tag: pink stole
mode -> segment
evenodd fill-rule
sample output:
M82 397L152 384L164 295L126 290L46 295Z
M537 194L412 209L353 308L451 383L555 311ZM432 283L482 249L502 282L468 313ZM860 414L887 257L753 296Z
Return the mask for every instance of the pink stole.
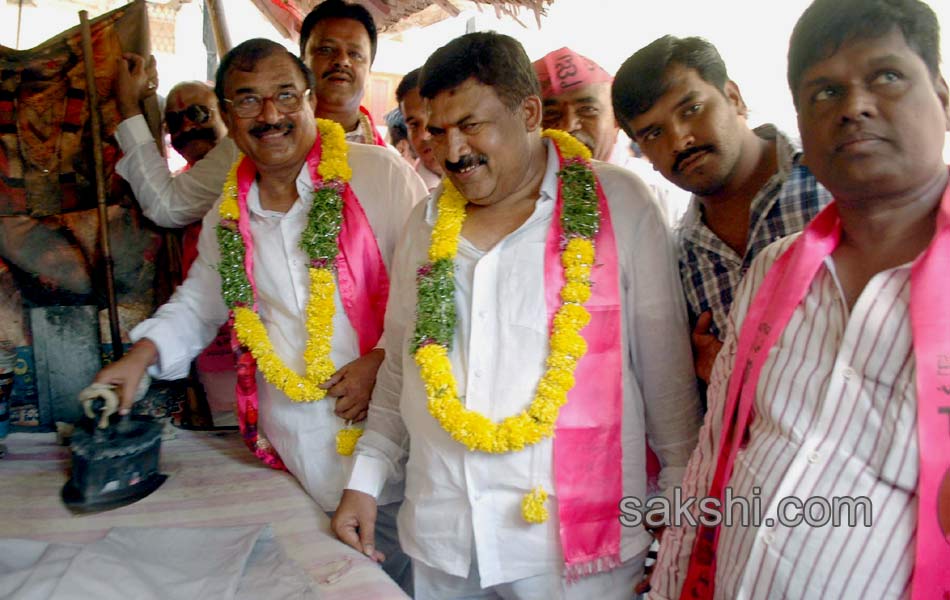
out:
M389 289L389 280L383 260L370 224L355 194L348 183L342 186L343 212L338 242L339 252L335 261L337 285L348 320L357 332L361 355L373 349L381 336L386 303ZM232 327L232 346L237 356L237 382L236 393L238 420L245 443L265 464L280 469L285 468L275 449L258 434L258 403L256 379L256 365L251 353L242 347ZM253 274L254 243L250 228L247 194L256 177L256 170L252 161L245 157L238 169L237 178L239 215L238 229L245 243L244 269L254 293L256 311L257 297ZM307 164L314 189L319 189L324 183L318 172L321 154L321 144L318 138L307 157Z
M931 244L912 264L910 312L917 380L919 466L916 562L913 577L913 599L942 597L950 592L950 450L949 422L950 414L950 311L945 310L948 283L950 279L950 189L949 185L944 193L938 214L936 231ZM839 243L841 230L836 204L832 203L821 212L771 268L757 291L741 329L733 374L730 378L714 477L708 495L723 500L736 458L752 418L758 378L769 352L781 335L794 312L805 296L818 270ZM681 599L712 598L714 594L719 529L701 526L698 530ZM942 480L944 488L943 497L938 499Z
M620 525L617 508L623 494L621 433L623 410L623 361L617 248L608 205L599 181L595 177L600 215L599 230L594 239L596 257L591 276L591 297L584 305L591 316L591 322L581 331L589 350L578 363L575 373L576 384L568 394L568 401L561 409L555 428L553 451L555 483L560 529L560 536L568 581L608 570L620 565ZM562 185L559 177L558 196L545 248L545 295L550 328L554 315L561 303L560 294L564 279L560 255L565 240L560 222L563 202ZM565 164L559 153L561 168Z
M371 134L373 135L374 145L385 147L388 147L385 141L381 136L376 128L374 121L371 115L367 109L361 105L359 109L362 114L366 116L372 130Z

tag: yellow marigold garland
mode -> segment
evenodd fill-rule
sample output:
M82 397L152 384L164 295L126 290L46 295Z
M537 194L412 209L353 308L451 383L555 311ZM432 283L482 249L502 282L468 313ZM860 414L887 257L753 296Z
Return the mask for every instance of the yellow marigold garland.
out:
M229 172L224 188L224 198L219 208L221 223L218 234L222 257L222 292L234 318L234 329L239 341L249 350L266 380L297 402L318 401L327 395L319 386L333 375L336 369L330 356L334 314L336 238L342 218L342 202L339 191L351 178L352 172L347 159L348 150L342 128L333 121L317 119L321 140L321 158L317 171L323 182L315 192L311 215L318 210L330 211L336 222L324 223L309 219L307 233L319 240L314 245L303 247L312 262L308 270L310 295L306 311L307 343L304 354L306 369L302 376L284 364L275 351L260 316L254 310L253 284L248 280L244 267L245 246L237 227L240 212L238 202L237 169L244 157L240 155ZM362 429L345 429L338 433L337 448L351 451ZM317 205L326 198L328 205Z
M586 192L570 201L583 204L593 216L594 223L574 223L562 217L562 223L568 240L560 256L566 280L560 294L562 303L556 312L549 341L550 349L545 371L537 386L535 396L527 410L496 423L481 413L466 408L460 399L448 354L454 331L454 306L451 292L454 288L452 263L456 254L467 202L448 179L443 179L443 193L438 200L438 216L433 229L428 255L429 263L419 269L416 330L413 341L414 357L427 393L429 412L452 437L471 451L495 453L519 451L552 435L559 412L574 384L574 369L587 350L586 342L579 332L590 322L590 315L583 305L590 298L590 277L596 254L592 238L599 223L596 193ZM549 130L544 134L555 142L566 164L591 177L589 149L568 134ZM523 517L530 523L540 523L547 519L547 511L543 506L548 494L539 486L525 497L522 504ZM558 176L571 174L565 167Z

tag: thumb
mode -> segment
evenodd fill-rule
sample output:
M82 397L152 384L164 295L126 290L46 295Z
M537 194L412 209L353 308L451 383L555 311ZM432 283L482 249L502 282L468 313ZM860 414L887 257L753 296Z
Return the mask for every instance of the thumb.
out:
M318 386L322 389L327 390L331 388L339 382L343 378L345 373L346 367L343 367L332 375L324 382Z
M694 335L701 335L708 334L712 323L712 312L708 310L701 314L698 318L695 326L693 332Z
M374 537L375 519L369 518L361 519L360 525L359 536L363 554L375 560L375 542Z

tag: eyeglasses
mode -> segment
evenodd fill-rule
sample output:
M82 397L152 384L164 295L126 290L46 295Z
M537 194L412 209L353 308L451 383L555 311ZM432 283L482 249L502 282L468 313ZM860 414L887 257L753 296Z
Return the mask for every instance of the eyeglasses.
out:
M202 125L208 122L212 114L214 109L204 105L197 104L193 104L180 111L170 111L165 113L165 122L169 133L176 133L182 128L185 118L197 125Z
M270 96L265 96L258 94L245 94L232 99L223 100L232 105L236 116L243 118L253 118L260 115L267 100L271 100L279 112L283 114L289 114L298 111L304 99L310 92L309 88L302 93L295 90L282 90Z

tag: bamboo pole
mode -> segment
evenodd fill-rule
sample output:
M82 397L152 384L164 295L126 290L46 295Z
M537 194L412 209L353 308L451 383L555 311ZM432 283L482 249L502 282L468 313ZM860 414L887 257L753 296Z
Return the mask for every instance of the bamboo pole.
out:
M210 16L217 49L218 57L223 57L232 47L229 33L220 4L217 0L205 0L206 8Z
M105 268L108 308L111 336L113 361L117 361L122 357L123 351L117 306L114 276L114 264L110 244L105 186L104 165L101 131L101 122L95 78L93 53L90 28L87 11L83 10L79 12L82 38L83 58L85 69L87 88L86 92L90 117L90 127L92 136L98 210L100 245Z

